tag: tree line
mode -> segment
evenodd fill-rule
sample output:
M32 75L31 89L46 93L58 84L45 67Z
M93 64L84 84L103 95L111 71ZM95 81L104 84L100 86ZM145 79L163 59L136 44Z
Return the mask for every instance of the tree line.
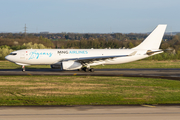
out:
M112 34L75 34L77 33L71 34L64 33L61 35L65 36L58 39L49 39L45 36L38 36L33 34L29 34L25 37L23 34L19 34L1 33L0 36L0 51L4 51L3 50L1 50L6 48L5 53L0 52L0 59L3 59L3 57L6 54L15 50L33 48L47 48L74 49L92 49L90 48L99 49L106 49L104 48L111 49L117 49L121 48L126 49L132 48L136 46L142 42L147 36L147 34L137 34L131 33L127 35L127 34L116 33ZM161 49L165 50L165 53L160 54L153 57L148 58L151 59L159 60L174 59L180 59L180 34L177 34L173 36L165 35L164 37L161 45ZM72 39L73 37L72 36L77 39ZM27 42L28 44L30 46L27 46ZM37 47L40 45L42 47Z

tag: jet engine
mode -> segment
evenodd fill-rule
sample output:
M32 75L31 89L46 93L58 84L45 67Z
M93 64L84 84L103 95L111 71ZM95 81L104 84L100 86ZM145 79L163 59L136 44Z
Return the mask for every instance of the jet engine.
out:
M82 67L81 63L73 61L62 61L64 62L59 62L55 64L53 64L52 63L51 68L56 69L68 70L72 70L79 69Z
M80 69L82 66L82 64L78 62L72 61L64 61L63 60L62 65L63 70L71 70Z

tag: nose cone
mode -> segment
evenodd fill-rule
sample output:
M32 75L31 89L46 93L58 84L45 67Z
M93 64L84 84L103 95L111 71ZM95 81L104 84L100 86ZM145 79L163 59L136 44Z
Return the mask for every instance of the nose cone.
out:
M11 61L11 56L7 55L5 58L6 60Z
M9 55L8 55L4 58L7 60L10 60L8 59Z

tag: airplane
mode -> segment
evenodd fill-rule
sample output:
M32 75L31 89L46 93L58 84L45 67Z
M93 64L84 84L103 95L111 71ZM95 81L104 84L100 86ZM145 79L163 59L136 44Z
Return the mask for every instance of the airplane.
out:
M32 65L50 65L52 69L53 68L58 68L62 70L82 70L86 72L91 71L89 72L94 72L94 69L90 67L93 66L99 65L114 64L120 64L135 61L146 58L150 56L158 54L164 52L160 49L159 48L167 26L166 24L159 24L151 33L142 43L135 47L131 49L25 49L12 52L8 55L5 58L5 59L18 65L22 65L22 71L25 71L25 66Z

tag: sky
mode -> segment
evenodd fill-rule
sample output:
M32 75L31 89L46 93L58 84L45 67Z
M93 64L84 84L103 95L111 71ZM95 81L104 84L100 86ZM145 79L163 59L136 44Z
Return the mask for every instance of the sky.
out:
M10 32L15 33L24 32L24 28L26 23L28 33L48 32L53 33L69 32L78 33L109 33L113 32L128 33L143 33L150 32L159 24L167 24L168 26L166 32L180 32L180 14L179 16L180 8L180 0L0 0L0 32Z

